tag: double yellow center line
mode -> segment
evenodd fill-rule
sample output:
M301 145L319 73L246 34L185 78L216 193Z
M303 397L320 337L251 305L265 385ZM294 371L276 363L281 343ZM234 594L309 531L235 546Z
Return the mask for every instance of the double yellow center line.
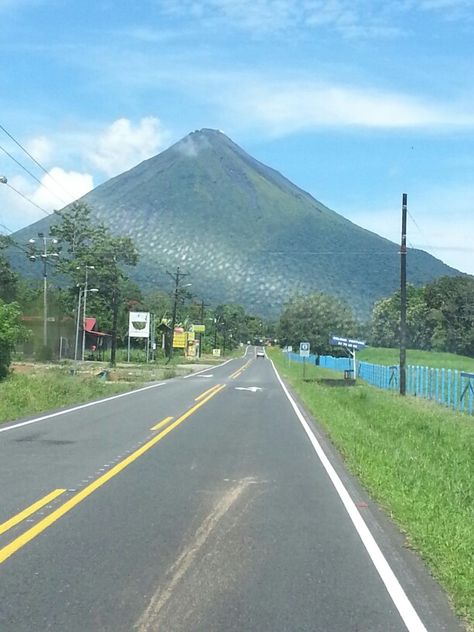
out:
M253 359L250 359L241 367L236 371L229 376L231 380L232 379L235 379L240 376L243 371L248 367L252 360Z
M154 437L127 457L76 494L51 513L0 550L0 564L6 560L57 521L76 506L148 451L225 387L225 385L217 385L196 398L200 400L176 420ZM3 532L11 528L29 516L66 490L55 490L6 522L1 525ZM170 421L172 417L162 421L155 428Z

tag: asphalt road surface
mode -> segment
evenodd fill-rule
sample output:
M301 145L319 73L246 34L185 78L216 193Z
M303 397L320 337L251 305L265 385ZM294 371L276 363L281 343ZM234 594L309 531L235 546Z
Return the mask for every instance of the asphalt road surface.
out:
M251 346L245 356L185 378L177 378L100 402L0 427L0 632L193 631L313 631L330 632L455 631L463 629L451 613L446 598L414 554L404 547L402 537L350 476L318 428L284 388L268 358L257 358Z

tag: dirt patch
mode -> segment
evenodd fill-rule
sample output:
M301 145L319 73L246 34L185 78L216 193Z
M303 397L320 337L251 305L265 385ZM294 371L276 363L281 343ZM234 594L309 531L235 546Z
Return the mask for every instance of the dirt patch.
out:
M325 378L321 378L313 381L325 386L337 387L341 387L356 386L356 380L352 379L339 379Z

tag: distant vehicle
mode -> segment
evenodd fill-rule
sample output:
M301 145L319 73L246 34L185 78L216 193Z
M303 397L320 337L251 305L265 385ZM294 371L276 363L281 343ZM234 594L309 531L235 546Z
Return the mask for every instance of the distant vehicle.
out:
M260 357L264 358L265 357L265 353L264 353L263 349L257 349L256 353L256 357L258 358Z

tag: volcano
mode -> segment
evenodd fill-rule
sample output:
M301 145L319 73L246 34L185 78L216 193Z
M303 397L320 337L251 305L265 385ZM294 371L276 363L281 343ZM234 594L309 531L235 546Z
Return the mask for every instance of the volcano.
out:
M294 294L321 291L344 299L361 315L367 315L376 299L392 294L399 286L399 245L356 225L324 205L273 169L256 160L220 131L203 129L190 134L158 155L103 183L81 199L91 207L93 216L110 227L113 233L130 236L140 252L140 262L130 275L145 290L168 287L170 281L165 272L179 267L190 275L193 294L211 304L239 302L249 311L264 316L276 316L285 302ZM443 275L454 275L460 273L424 251L411 249L408 254L408 281L416 285L423 284ZM37 231L47 232L50 225L59 219L51 215L18 232L13 237L20 242L25 242Z

